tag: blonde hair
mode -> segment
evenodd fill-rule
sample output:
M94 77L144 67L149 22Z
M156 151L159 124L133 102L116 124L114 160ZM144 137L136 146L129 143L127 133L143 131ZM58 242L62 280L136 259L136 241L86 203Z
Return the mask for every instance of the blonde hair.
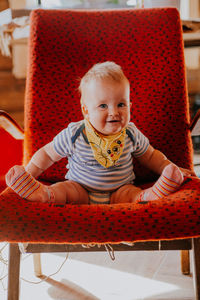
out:
M80 81L79 90L82 95L83 88L93 79L100 80L107 79L111 79L117 82L122 82L120 81L126 80L128 84L129 82L122 69L121 66L120 66L114 62L110 61L105 61L107 62L99 63L98 63L92 66L85 74Z

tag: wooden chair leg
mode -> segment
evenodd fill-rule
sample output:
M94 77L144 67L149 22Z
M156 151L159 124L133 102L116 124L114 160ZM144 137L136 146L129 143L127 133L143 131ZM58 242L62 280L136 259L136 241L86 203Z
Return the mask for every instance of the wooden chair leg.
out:
M189 250L181 250L181 268L182 274L186 275L190 275L190 263Z
M200 300L200 238L196 238L192 239L193 250L193 254L194 270L194 286L196 298L196 300Z
M39 253L35 253L37 254L33 254L34 271L36 277L40 277L40 279L43 275L42 273L41 262L41 254Z
M20 267L20 251L18 245L13 243L14 244L10 244L9 249L9 257L8 276L8 295L7 299L10 300L19 300L19 285Z

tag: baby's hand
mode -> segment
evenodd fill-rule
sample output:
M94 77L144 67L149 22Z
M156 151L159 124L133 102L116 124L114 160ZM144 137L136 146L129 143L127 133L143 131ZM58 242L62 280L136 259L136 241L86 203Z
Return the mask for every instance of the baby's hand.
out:
M196 174L192 171L188 169L180 168L179 168L181 171L183 175L183 176L187 177L191 177L192 176L196 177Z

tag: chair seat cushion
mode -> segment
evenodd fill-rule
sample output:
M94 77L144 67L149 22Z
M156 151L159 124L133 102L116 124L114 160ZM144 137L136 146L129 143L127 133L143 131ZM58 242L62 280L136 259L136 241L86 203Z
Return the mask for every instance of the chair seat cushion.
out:
M0 195L0 241L15 242L54 243L84 244L91 243L103 244L108 243L132 242L141 241L162 240L196 237L200 236L200 181L197 177L185 181L179 190L167 197L154 201L150 201L146 204L134 203L107 205L72 205L58 206L51 204L27 201L21 198L8 188Z

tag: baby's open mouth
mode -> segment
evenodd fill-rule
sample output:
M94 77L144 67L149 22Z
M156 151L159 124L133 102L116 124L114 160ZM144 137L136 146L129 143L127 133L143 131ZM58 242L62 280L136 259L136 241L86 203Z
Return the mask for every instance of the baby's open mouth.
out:
M109 120L111 121L106 121L110 123L121 122L119 120Z

